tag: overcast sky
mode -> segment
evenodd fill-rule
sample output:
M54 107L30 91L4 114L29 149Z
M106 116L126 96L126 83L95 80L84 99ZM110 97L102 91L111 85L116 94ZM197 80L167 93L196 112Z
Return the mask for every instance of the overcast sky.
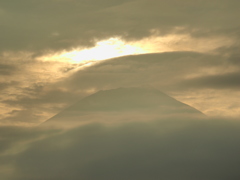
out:
M118 156L114 168L123 167L125 162L121 163L120 159L127 154L123 159L128 159L134 151L158 140L164 141L164 147L175 146L180 139L185 142L188 135L192 133L193 139L201 136L198 146L207 147L216 141L216 146L206 152L206 160L214 151L230 142L224 152L231 154L232 148L240 148L235 143L240 124L236 121L240 115L240 52L240 26L239 22L240 12L240 1L234 0L123 0L0 0L0 126L1 130L0 139L0 179L7 180L48 179L59 180L60 176L53 176L47 172L47 168L55 165L52 161L66 161L61 157L76 149L86 148L83 153L88 150L86 146L97 148L96 142L105 143L101 150L106 152L112 142L110 137L119 138L122 142L128 136L123 132L135 129L136 138L125 142L129 147L134 140L140 141L143 133L147 134L143 144L138 144L131 148L131 152L113 150ZM208 125L196 125L185 119L180 130L170 130L165 136L150 132L155 132L154 123L149 123L145 128L143 124L122 125L117 129L109 129L103 125L92 125L88 127L79 127L79 130L72 131L37 142L44 137L52 136L56 130L51 130L32 129L38 125L85 97L101 90L115 89L122 87L148 87L160 90L168 95L201 111L210 118ZM112 159L101 152L95 156L94 162L101 158L100 164L85 166L83 162L59 167L51 171L56 173L62 168L72 175L72 179L79 177L87 179L113 179L113 174L104 175L105 169L101 169L101 163L106 162L107 169L111 169ZM90 139L75 145L72 141L68 147L60 152L45 168L33 166L35 162L41 160L41 156L48 157L60 146L60 138L73 139L81 135L88 137L94 129L102 139ZM181 152L188 148L187 143L181 150L172 152L169 156L174 154L174 167L169 165L168 171L172 168L177 172L177 161L184 161ZM232 155L228 160L224 159L220 162L232 163L233 169L226 169L224 165L217 170L225 169L227 173L223 176L232 179L227 174L231 172L235 173L233 159L239 163L239 157ZM130 173L126 171L124 176L118 175L119 179L144 179L151 178L148 169L145 175L135 175L131 178L125 175ZM205 143L209 136L202 137L200 132L192 130L202 128L206 126L210 136L215 133L214 138ZM160 146L152 144L146 151L153 154L150 158L155 159L154 151L166 152ZM74 169L70 172L70 168L76 166L83 167L81 176ZM53 142L57 143L44 152L36 150L47 146ZM209 178L199 177L195 179L214 179L222 179L206 172ZM170 158L157 157L156 167L161 159L167 165ZM190 154L187 158L189 167L196 154ZM179 171L174 176L162 175L170 179L176 178L184 171ZM91 170L100 169L96 174L100 173L101 178L91 174ZM86 155L86 161L91 161L91 153ZM229 137L221 141L225 133L230 133ZM210 158L213 166L219 163ZM178 138L178 132L187 132ZM221 153L217 151L216 158L221 157ZM143 156L142 151L134 157ZM182 177L193 179L191 175ZM171 138L169 143L164 137ZM179 124L175 118L171 121ZM46 173L46 177L37 175ZM26 163L25 159L33 159ZM147 169L143 166L136 168ZM104 116L99 121L104 121ZM220 125L216 123L219 119ZM147 159L142 160L149 163ZM155 168L153 174L157 173ZM233 127L237 128L231 131Z

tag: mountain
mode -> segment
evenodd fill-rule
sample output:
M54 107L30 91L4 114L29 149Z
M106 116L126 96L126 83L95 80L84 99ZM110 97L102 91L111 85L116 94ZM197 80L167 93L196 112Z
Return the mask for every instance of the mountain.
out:
M77 125L92 122L104 122L108 123L115 122L137 121L144 120L155 119L163 117L176 116L204 116L201 112L190 106L178 101L156 89L140 88L120 88L108 90L100 91L84 98L75 104L67 108L61 112L51 118L44 123L44 125L56 126L69 127L73 127Z
M68 129L58 129L50 128L46 130L37 131L38 136L34 133L38 140L34 141L22 141L22 146L17 146L12 153L8 155L14 169L13 180L77 180L81 179L86 180L159 180L163 179L170 180L236 180L240 179L239 167L240 161L239 148L240 150L240 125L239 121L228 119L213 119L209 118L205 121L200 118L192 118L192 116L203 116L203 114L195 109L185 104L180 102L157 90L152 89L134 88L121 88L105 91L100 91L81 100L75 104L69 107L47 121L42 125L49 126L71 127ZM19 147L23 151L20 155L13 153L19 151ZM39 131L43 133L39 137Z

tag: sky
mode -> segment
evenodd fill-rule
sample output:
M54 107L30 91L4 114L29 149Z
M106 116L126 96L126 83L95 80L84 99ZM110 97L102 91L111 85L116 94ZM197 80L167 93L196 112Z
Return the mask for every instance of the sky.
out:
M238 21L240 14L240 1L234 0L133 0L0 0L0 142L0 179L6 180L49 179L93 179L113 179L115 170L119 179L152 179L158 175L156 167L162 167L160 160L165 164L161 178L175 179L181 176L183 180L193 179L194 174L200 174L195 180L235 179L239 179L235 169L240 158L237 154L240 127L238 121L240 114L240 82L240 25ZM134 122L109 127L105 124L106 114L101 115L98 119L100 124L85 125L72 130L46 129L38 128L40 124L87 96L104 90L139 87L156 89L204 113L210 119L207 121L191 120L182 115L171 117L169 122L161 121L157 126L155 120L147 122ZM85 156L86 163L75 160L70 154L76 154L78 149ZM91 149L102 149L93 158ZM192 164L196 165L189 174L185 172ZM186 160L187 164L178 170L180 164ZM124 168L121 174L122 167L134 168L132 172ZM132 131L137 135L128 140ZM159 134L155 126L165 131ZM193 147L200 147L199 151L191 151ZM217 171L222 172L225 171L222 176L217 176ZM126 148L113 149L122 146L129 147L129 152ZM81 174L74 167L81 167ZM146 164L151 164L152 170L148 169ZM164 155L169 147L173 150ZM114 144L113 139L118 139L119 143ZM45 157L47 162L41 161L41 157ZM157 118L146 116L147 120ZM145 166L138 162L146 155L142 160ZM132 162L126 160L133 156ZM214 165L216 170L209 171ZM83 141L79 136L87 137ZM163 146L156 144L160 140ZM156 158L156 151L161 155ZM193 169L199 165L200 170ZM176 173L168 175L171 170ZM59 162L67 162L61 166ZM63 138L67 142L60 142ZM204 169L205 164L210 165ZM68 161L63 157L69 157ZM102 167L102 163L107 165Z

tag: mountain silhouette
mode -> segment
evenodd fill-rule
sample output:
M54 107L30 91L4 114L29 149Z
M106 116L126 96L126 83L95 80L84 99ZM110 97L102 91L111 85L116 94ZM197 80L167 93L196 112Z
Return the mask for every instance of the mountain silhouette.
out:
M158 90L154 89L146 88L117 88L119 89L103 90L91 95L84 98L78 102L67 108L43 123L45 125L59 125L64 127L75 126L78 124L83 124L91 122L99 122L99 120L106 122L110 122L117 121L121 122L126 121L143 119L147 120L148 118L153 119L162 117L175 116L184 116L188 115L195 116L202 116L204 114L194 108L175 99Z

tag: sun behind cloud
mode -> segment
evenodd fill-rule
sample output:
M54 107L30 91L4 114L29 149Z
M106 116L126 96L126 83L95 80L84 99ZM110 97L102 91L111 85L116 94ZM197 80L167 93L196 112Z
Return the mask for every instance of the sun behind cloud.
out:
M95 47L82 49L80 48L73 49L73 50L68 52L66 51L57 54L49 55L42 57L40 57L41 60L46 61L56 61L67 62L75 64L77 63L77 64L81 63L85 64L89 62L107 59L122 56L128 55L139 54L147 53L147 51L140 47L135 44L131 44L131 43L127 44L122 40L118 38L109 38L109 39L97 42Z
M196 38L192 37L188 34L173 34L162 36L153 33L152 35L146 38L136 41L125 41L119 37L111 37L111 38L99 41L96 41L95 46L91 48L87 48L77 47L69 51L65 50L64 51L45 54L44 56L38 57L38 60L43 61L53 61L74 64L90 65L94 62L98 61L127 55L131 55L151 53L173 52L176 51L188 51L204 53L214 53L215 49L223 46L227 47L233 44L233 39L222 36L218 36L206 39L207 38Z

